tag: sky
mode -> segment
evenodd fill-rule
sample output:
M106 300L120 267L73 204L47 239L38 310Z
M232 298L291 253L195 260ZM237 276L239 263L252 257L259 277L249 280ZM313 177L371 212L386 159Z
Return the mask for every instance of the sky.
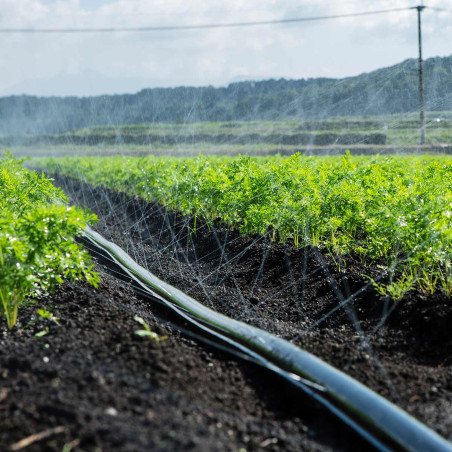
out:
M0 74L0 96L18 94L86 96L119 93L133 93L147 87L196 86L224 86L234 81L278 78L347 77L398 63L408 58L417 58L417 12L413 10L379 15L313 22L237 28L106 34L0 34L0 58L2 62ZM417 6L418 0L140 0L0 0L0 28L46 28L134 27L258 21L350 13ZM426 0L424 5L451 10L444 13L427 8L423 13L424 57L452 55L452 0Z

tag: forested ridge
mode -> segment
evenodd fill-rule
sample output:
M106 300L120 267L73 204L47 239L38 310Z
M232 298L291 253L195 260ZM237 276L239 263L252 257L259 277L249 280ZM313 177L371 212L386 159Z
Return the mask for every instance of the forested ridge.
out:
M417 60L409 59L399 64L356 76L342 79L315 78L298 80L274 79L255 82L250 81L233 83L225 87L186 87L145 89L135 94L107 95L92 97L40 97L25 95L0 98L0 134L7 135L55 133L102 124L132 124L154 122L184 122L250 120L280 120L292 118L310 118L317 119L340 116L392 114L416 111L419 103ZM430 110L448 110L452 102L452 56L430 58L424 62L425 78L426 108Z

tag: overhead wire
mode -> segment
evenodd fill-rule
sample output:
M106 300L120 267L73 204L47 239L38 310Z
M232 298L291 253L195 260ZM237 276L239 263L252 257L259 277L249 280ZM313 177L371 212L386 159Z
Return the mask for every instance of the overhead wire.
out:
M441 12L447 12L452 13L452 9L449 9L437 7L427 7L430 9Z
M353 13L305 17L281 19L242 22L216 23L197 24L152 26L136 27L75 28L32 28L28 27L20 28L0 28L0 33L60 33L64 34L79 33L106 33L129 32L148 32L169 31L192 30L208 29L229 28L246 27L268 25L284 24L319 21L365 16L384 14L403 11L408 11L413 8L403 7L405 8L395 8L383 10L368 11Z

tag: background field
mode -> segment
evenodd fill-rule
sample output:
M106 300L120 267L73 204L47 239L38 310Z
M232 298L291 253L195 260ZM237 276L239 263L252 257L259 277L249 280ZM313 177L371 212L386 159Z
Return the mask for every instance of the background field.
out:
M290 155L297 152L312 155L343 154L347 148L354 154L407 153L419 152L452 153L452 111L433 112L426 113L426 145L419 147L419 122L416 112L399 115L333 118L321 120L252 121L208 122L184 124L162 123L98 126L73 130L58 134L14 136L0 136L0 144L10 149L17 155L43 156L82 155L109 155L120 154L143 155L147 154L192 156L201 153L223 155L270 155L275 154Z

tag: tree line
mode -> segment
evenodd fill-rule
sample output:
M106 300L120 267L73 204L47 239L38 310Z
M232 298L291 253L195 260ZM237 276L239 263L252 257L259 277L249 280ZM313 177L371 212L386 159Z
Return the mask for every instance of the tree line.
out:
M342 79L317 78L296 80L276 79L255 82L251 81L233 83L225 87L196 87L152 88L144 89L135 94L107 95L88 97L40 97L25 95L0 97L0 135L50 134L97 125L112 125L157 122L186 123L186 122L302 119L318 119L343 116L364 116L401 113L417 111L419 103L417 60L409 59L396 65L356 76ZM425 78L426 108L430 110L452 110L452 56L430 58L424 62Z

